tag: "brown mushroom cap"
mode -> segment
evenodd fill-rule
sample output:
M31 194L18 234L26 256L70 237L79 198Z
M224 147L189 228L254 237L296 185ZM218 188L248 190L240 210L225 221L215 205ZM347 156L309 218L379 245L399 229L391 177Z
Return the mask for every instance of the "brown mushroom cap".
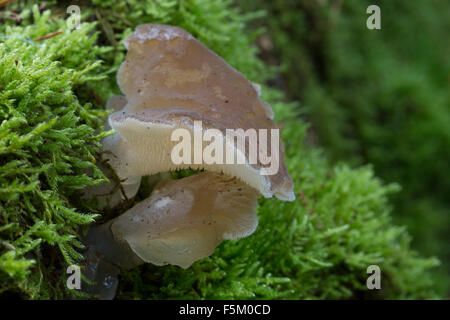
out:
M156 186L150 197L135 206L113 221L111 228L114 237L120 241L126 241L130 247L139 258L147 262L157 265L172 264L187 268L195 261L210 255L221 241L227 239L235 239L247 236L254 232L257 226L257 218L255 211L257 204L258 192L236 178L209 172L205 172L182 179L165 181Z
M115 165L121 176L131 176L151 174L181 168L198 167L213 171L221 171L241 179L258 190L266 197L270 197L274 194L282 200L294 200L293 183L283 162L284 154L281 140L279 144L279 150L270 150L271 129L276 129L272 110L269 105L260 99L254 85L217 55L181 28L165 25L146 24L138 26L134 34L124 40L129 52L118 73L118 83L128 101L124 109L110 116L110 124L121 137L112 138L106 144L106 148L116 155L119 160ZM279 170L275 175L261 176L260 169L264 167L260 162L254 164L212 165L176 165L171 161L170 153L175 144L170 139L172 131L177 128L185 128L192 131L194 120L202 120L205 129L214 128L223 132L227 129L268 129L268 153L273 154L279 152L278 164ZM248 159L248 149L246 144L245 150L235 150L236 153L244 154Z
M152 108L172 108L176 106L181 109L196 111L206 116L221 118L226 115L221 121L228 128L275 128L274 122L270 121L273 117L273 112L270 106L259 98L257 89L244 75L226 63L222 58L191 36L187 31L175 26L151 24L144 24L137 27L134 33L124 41L128 53L117 74L118 83L129 102L126 107L126 112L134 112Z

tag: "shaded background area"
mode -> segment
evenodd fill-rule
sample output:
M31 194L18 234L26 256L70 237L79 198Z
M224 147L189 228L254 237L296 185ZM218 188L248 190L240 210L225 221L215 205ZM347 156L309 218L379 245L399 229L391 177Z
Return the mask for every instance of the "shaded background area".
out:
M393 215L397 222L407 226L413 238L413 247L424 254L438 256L442 263L435 280L444 295L449 295L450 253L449 247L450 231L449 197L450 193L449 155L450 145L450 1L412 1L310 0L281 0L258 2L247 0L240 0L239 5L246 11L265 10L267 14L252 25L256 28L264 28L258 42L262 58L270 64L279 67L279 77L273 84L285 91L290 99L301 101L302 116L311 124L309 135L311 142L322 146L335 162L344 161L353 165L372 164L376 174L386 181L400 183L402 190L392 197L395 207ZM381 30L369 30L366 26L366 7L375 3L381 8Z

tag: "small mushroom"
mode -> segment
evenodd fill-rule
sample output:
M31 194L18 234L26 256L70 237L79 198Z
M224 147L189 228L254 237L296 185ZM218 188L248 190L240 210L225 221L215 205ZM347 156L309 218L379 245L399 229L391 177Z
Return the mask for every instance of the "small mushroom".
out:
M129 53L118 71L118 83L127 100L125 107L109 117L109 123L117 133L105 142L105 147L115 158L109 160L121 178L128 178L134 181L135 177L184 168L200 168L235 176L261 192L266 198L274 195L283 200L291 201L295 199L292 180L288 173L283 161L284 155L282 144L279 140L277 128L273 120L273 112L270 106L259 98L257 87L249 81L239 72L230 66L221 58L181 28L164 25L147 24L138 26L135 32L124 41ZM230 152L245 159L239 164L197 162L195 158L187 163L173 163L171 153L176 144L171 138L173 131L178 128L188 129L195 136L195 121L201 121L204 129L214 129L221 133L224 148L235 148ZM269 175L261 174L261 170L268 166L260 159L250 159L250 137L245 137L245 144L228 144L229 140L226 132L230 130L267 130L267 140L264 147L271 156L278 171Z
M224 240L231 240L245 237L253 233L258 223L256 209L259 192L235 178L215 173L203 172L195 175L177 180L167 180L159 183L148 198L133 207L117 218L102 225L91 228L83 242L88 248L85 254L83 273L85 277L95 283L84 288L85 293L94 294L101 300L114 298L117 287L120 268L130 269L146 262L159 266L169 264L187 268L196 261L212 254L217 246Z
M139 258L146 262L156 265L171 264L186 268L196 261L212 254L215 248L224 240L236 239L250 235L256 229L258 222L255 211L259 195L258 191L235 178L214 173L205 172L181 179L165 181L157 185L149 198L141 202L113 221L110 227L115 238L120 241L126 241Z

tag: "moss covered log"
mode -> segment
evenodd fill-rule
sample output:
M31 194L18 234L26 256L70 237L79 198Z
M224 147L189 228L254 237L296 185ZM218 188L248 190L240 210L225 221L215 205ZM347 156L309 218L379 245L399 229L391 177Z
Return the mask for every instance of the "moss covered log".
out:
M79 30L69 30L66 23L66 2L33 5L32 1L13 4L1 9L0 44L0 297L16 296L28 299L70 298L77 294L65 287L65 267L80 261L82 254L81 237L90 224L123 212L101 212L91 203L80 203L78 195L82 188L99 183L105 179L97 167L100 139L110 132L103 132L104 102L111 95L119 92L115 82L115 73L125 54L121 41L138 24L151 22L177 25L187 30L253 81L264 84L275 76L273 70L257 58L258 49L252 44L259 32L251 32L247 27L248 20L260 16L261 12L243 15L233 2L216 0L156 1L87 1L81 8L83 22ZM351 168L346 164L331 165L321 151L307 143L307 124L300 119L301 106L296 102L287 102L279 90L263 85L263 98L273 106L286 148L288 166L294 180L297 200L291 203L261 199L258 211L260 222L257 231L248 238L222 243L212 256L198 262L186 270L171 266L161 267L146 265L121 274L117 299L210 298L287 298L291 299L348 298L432 298L436 296L430 274L438 263L437 259L420 257L410 249L410 238L406 230L392 222L389 195L399 189L395 184L386 185L374 175L371 167ZM366 290L367 267L373 264L379 265L382 271L382 290L377 292Z

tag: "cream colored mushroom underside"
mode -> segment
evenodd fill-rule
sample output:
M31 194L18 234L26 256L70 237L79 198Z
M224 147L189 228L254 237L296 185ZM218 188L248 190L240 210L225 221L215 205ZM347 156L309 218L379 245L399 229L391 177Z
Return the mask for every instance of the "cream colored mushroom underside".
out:
M120 121L115 121L110 124L118 132L113 136L105 139L104 144L105 149L111 151L110 160L112 165L121 179L128 177L141 176L187 168L196 169L203 169L213 172L222 172L233 177L237 177L260 192L265 197L270 198L275 194L279 199L291 201L295 198L292 191L281 188L272 188L269 176L261 175L260 170L248 164L248 161L244 164L174 164L171 157L171 153L173 149L179 142L169 140L174 129L180 128L189 129L193 138L193 128L188 125L155 123L151 122L145 122L129 117ZM225 152L230 152L243 153L229 144L223 143L233 150L226 149Z

